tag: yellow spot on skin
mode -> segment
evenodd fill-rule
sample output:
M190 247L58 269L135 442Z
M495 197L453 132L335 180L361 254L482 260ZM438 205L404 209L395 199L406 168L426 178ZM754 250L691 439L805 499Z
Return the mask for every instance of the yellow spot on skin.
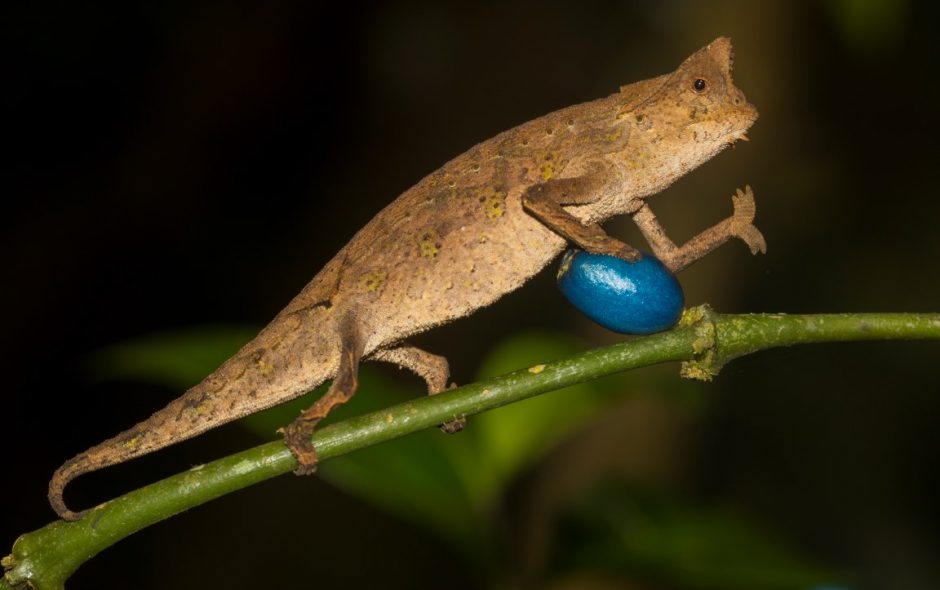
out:
M387 278L387 272L377 269L369 272L364 275L361 280L361 283L365 291L370 292L374 292L378 290Z
M647 152L638 152L636 160L632 160L627 164L633 169L639 169L643 165L643 161L649 159L650 154Z
M529 368L528 371L529 372L533 374L538 374L542 372L545 368L546 365L542 364L538 364Z
M388 424L392 424L392 423L394 420L394 418L392 414L390 413L386 415L385 422Z
M541 175L543 180L546 181L550 180L553 176L555 171L554 163L548 162L543 165L542 169L542 173Z
M500 217L504 214L503 203L500 193L494 193L487 198L484 206L487 216L491 218L496 218Z
M564 163L562 160L558 151L552 151L545 154L541 168L541 176L543 181L547 181L554 177L555 173L557 172L563 167Z
M187 407L186 410L187 413L199 416L207 413L208 409L205 404L199 404Z
M428 230L419 236L417 240L421 256L425 258L432 259L439 253L440 243L439 245L440 236L433 230Z
M257 361L257 365L259 370L261 374L266 376L272 373L274 369L273 363L262 358Z
M505 192L499 190L493 187L487 186L477 190L475 194L477 199L482 205L486 216L492 219L502 217L505 212L504 202L505 200Z
M618 128L613 132L611 133L606 136L607 141L611 141L611 142L615 141L621 137L622 133L622 128Z
M124 442L123 445L125 448L132 449L136 448L139 444L142 437L142 434L138 434Z

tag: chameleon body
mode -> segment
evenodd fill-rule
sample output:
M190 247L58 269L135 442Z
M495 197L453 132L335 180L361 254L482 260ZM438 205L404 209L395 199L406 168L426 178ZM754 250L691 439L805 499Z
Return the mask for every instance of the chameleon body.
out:
M304 474L316 466L316 452L309 441L315 424L355 392L359 360L381 360L409 368L426 380L430 394L447 389L449 374L446 359L403 344L407 337L468 314L513 291L546 266L570 241L589 252L612 254L634 262L640 256L635 249L606 235L597 223L617 214L631 214L660 260L675 272L734 236L743 239L754 252L765 250L763 238L752 224L754 205L750 189L734 196L735 214L679 247L671 242L644 201L745 135L758 113L731 81L731 41L721 37L685 60L675 72L622 87L614 95L554 112L500 134L470 149L420 181L377 214L252 341L196 386L145 421L71 459L56 471L49 485L50 502L59 515L72 521L81 515L68 509L61 496L67 483L79 475L149 453L235 419L302 395L327 379L334 379L327 393L282 432Z

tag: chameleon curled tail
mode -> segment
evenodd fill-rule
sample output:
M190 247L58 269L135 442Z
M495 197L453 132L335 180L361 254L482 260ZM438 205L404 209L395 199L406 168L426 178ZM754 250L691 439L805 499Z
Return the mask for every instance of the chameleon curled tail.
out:
M84 513L70 510L64 502L63 492L69 482L80 475L126 461L192 437L235 418L203 411L211 397L203 382L190 390L185 395L154 414L150 418L119 434L79 454L65 463L54 472L49 484L48 498L54 510L61 518L71 521L78 520Z
M70 510L63 500L63 492L68 483L83 474L121 463L196 436L201 433L236 419L301 395L317 386L331 376L329 366L317 363L307 366L304 378L288 384L272 377L271 366L278 361L269 357L255 339L200 383L145 420L131 428L75 456L56 470L49 483L48 496L51 506L61 518L71 521L78 520L84 513Z

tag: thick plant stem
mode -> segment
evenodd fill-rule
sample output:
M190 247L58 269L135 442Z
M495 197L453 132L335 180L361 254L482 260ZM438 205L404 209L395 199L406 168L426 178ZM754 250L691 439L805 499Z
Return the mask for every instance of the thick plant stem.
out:
M673 330L582 353L560 361L531 367L497 378L461 387L437 396L425 397L328 426L316 432L313 440L322 461L464 416L478 413L556 389L622 371L665 362L684 361L683 375L707 380L716 374L723 364L736 357L767 348L806 343L857 340L914 339L940 339L940 314L715 315L706 308L688 310L679 326ZM192 469L134 491L96 507L78 522L58 521L16 539L12 554L2 560L7 572L0 582L0 590L31 587L40 590L57 590L80 565L115 542L147 526L215 498L295 469L295 461L281 441L268 443Z

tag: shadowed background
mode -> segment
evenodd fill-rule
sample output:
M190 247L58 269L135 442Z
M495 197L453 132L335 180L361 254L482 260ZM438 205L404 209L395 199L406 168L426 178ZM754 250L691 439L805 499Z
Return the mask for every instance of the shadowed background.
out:
M44 496L49 475L65 459L151 415L206 371L206 362L185 343L215 341L209 360L267 322L364 223L403 190L473 144L549 111L616 92L618 85L672 71L690 53L722 34L734 39L736 83L762 113L749 137L649 202L677 242L728 215L732 191L752 184L769 254L752 258L740 242L726 246L680 275L689 304L710 303L720 312L940 311L940 207L934 178L938 153L936 7L930 3L872 0L671 2L339 3L270 2L249 8L209 3L120 4L25 3L5 8L4 135L2 242L5 272L0 295L5 313L1 546L53 519ZM657 558L683 543L716 544L728 516L748 522L740 547L768 538L803 569L817 569L856 588L934 588L940 585L940 488L936 343L864 343L772 351L732 363L713 384L680 384L675 366L644 371L605 385L604 404L513 471L484 515L487 537L442 544L441 531L383 502L382 480L338 486L316 478L284 477L222 499L134 535L79 569L70 588L377 587L731 588L728 581L675 574L695 555ZM488 361L522 368L542 340L582 350L621 339L590 324L563 300L548 269L522 289L480 313L415 339L425 349L448 356L456 382L471 382ZM272 430L233 425L139 461L83 478L69 488L69 502L82 508L171 473L274 437ZM160 379L118 365L123 344L179 331L165 350L168 359L193 358L194 367ZM640 522L657 522L662 547L650 548L651 532L613 550L605 528L643 532ZM419 380L379 365L372 378L412 396L423 392ZM759 577L749 583L745 571L734 588L806 587ZM642 243L628 220L613 220L610 233Z

